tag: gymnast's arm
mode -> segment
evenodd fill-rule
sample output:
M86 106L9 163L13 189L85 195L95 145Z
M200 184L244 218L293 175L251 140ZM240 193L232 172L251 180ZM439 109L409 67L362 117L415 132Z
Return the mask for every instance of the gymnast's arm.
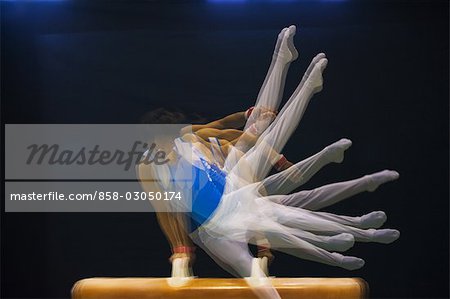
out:
M195 256L193 249L193 245L188 235L188 219L184 213L176 212L170 212L170 207L168 207L164 201L151 201L152 206L153 205L156 212L158 222L171 247L172 251L171 261L175 258L184 257L188 257L191 264L194 262ZM153 192L160 191L158 183L153 180L153 172L150 165L140 164L137 169L137 174L143 189L147 192Z
M188 224L186 216L184 213L164 212L157 212L157 216L158 222L170 245L172 250L172 255L170 258L171 261L176 258L185 257L190 257L190 263L192 264L195 257L193 250L193 245L189 237L187 232Z
M206 124L199 125L195 125L184 127L181 131L181 136L191 132L195 132L201 129L207 128L224 129L236 129L241 128L245 125L246 119L245 115L245 111L234 113L225 117L221 119L210 122Z
M247 110L240 112L236 112L221 119L210 122L206 124L186 126L180 130L180 136L190 133L194 133L202 129L216 129L220 130L233 129L241 129L246 125L247 121L251 114L256 114L256 118L252 120L252 124L258 119L263 119L269 117L273 120L276 116L277 112L271 110L264 107L252 107ZM252 112L256 110L256 113Z

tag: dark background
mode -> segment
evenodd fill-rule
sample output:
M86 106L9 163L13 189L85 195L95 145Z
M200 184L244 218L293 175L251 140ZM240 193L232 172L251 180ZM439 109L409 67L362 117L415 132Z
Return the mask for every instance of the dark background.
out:
M384 185L374 193L364 193L333 207L330 211L354 215L383 209L389 216L386 226L399 229L403 235L392 245L358 244L349 253L366 259L365 268L353 272L333 267L301 260L279 253L270 271L275 276L338 277L363 277L371 286L371 297L448 297L449 279L449 187L448 24L448 1L390 1L247 1L110 1L106 2L38 1L9 1L1 3L2 123L137 123L144 112L162 106L175 106L189 113L198 112L210 120L251 106L264 79L277 34L285 25L296 24L299 28L295 40L300 56L290 69L286 86L285 99L294 90L310 60L316 53L324 51L329 58L324 90L313 99L297 131L286 147L285 154L290 160L299 161L342 137L349 137L354 142L343 164L328 166L308 184L307 188L359 176L386 168L399 170L401 177L397 182ZM167 259L170 251L153 214L135 213L1 213L2 266L1 296L6 297L67 297L74 282L83 278L98 276L168 276L170 269ZM194 273L201 277L229 277L204 253L199 251Z

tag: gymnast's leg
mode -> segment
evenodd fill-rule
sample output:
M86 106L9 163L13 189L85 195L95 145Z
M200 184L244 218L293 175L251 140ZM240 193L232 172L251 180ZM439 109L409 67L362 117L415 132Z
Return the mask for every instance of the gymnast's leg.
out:
M385 170L370 175L366 175L360 178L348 181L326 185L312 190L306 190L291 194L279 197L277 197L280 204L291 206L299 207L311 210L319 210L325 207L329 206L362 192L367 191L372 192L382 184L397 179L400 175L394 171Z
M280 152L298 125L305 111L311 97L322 89L323 81L322 74L327 64L327 58L322 58L314 65L313 69L305 81L305 82L300 90L292 95L288 103L271 126L263 133L260 140L262 144L268 144L272 146L275 151Z
M293 39L296 29L294 25L284 29L279 34L270 66L257 98L253 112L248 118L244 127L244 133L241 138L235 142L235 147L231 149L225 164L225 169L229 170L233 168L241 157L240 153L245 152L255 144L250 142L246 135L255 135L256 132L250 133L249 128L255 124L257 120L260 120L259 124L261 133L270 123L273 119L268 118L261 120L263 111L274 111L278 109L282 96L287 73L291 62L298 58L298 54L293 43Z
M362 229L346 225L326 219L316 212L310 211L304 209L287 207L282 205L277 205L273 207L272 211L280 223L289 227L301 229L315 233L328 234L332 235L342 233L348 233L353 235L356 241L365 242L375 242L388 244L399 238L399 231L391 229Z
M237 242L226 239L216 238L211 237L207 232L199 232L194 240L199 245L226 270L235 276L248 277L251 275L251 269L253 257L250 252L247 244L241 242Z
M342 252L347 250L353 247L355 240L353 235L347 233L343 233L332 236L318 235L312 233L304 230L292 229L292 234L301 239L312 244L313 245L319 247L328 251L337 251Z
M288 28L284 28L278 36L277 43L273 54L272 61L263 84L258 95L255 105L256 112L260 108L264 108L273 111L277 110L282 98L286 77L289 67L291 62L297 59L298 53L294 46L293 39L297 28L293 25ZM247 129L255 122L259 115L256 113L252 113L249 118L244 128Z
M297 163L285 170L276 174L270 176L261 181L259 190L261 194L267 195L284 194L288 194L305 183L324 166L330 163L341 163L344 157L344 153L352 144L350 140L346 139L342 139L326 147L318 153Z
M355 217L351 216L339 215L334 214L325 212L316 212L315 215L327 220L333 221L347 226L352 226L358 228L366 229L373 228L378 228L382 226L385 222L387 218L386 214L382 211L376 211L369 213L362 216Z
M364 261L359 258L348 256L344 256L336 252L331 253L326 250L316 246L288 232L281 232L277 230L273 231L265 231L265 236L270 242L273 249L304 259L318 262L330 265L342 267L349 270L359 269L364 265Z
M251 255L247 244L241 242L237 242L226 239L211 237L207 232L199 232L196 238L199 243L198 243L218 264L231 273L240 277L250 277L252 273L252 267L253 256ZM276 299L280 298L275 288L271 285L268 280L265 285L258 286L250 285L251 289L259 298L270 299ZM259 277L266 277L261 269L253 269L255 271L259 271Z
M267 127L274 118L275 117L267 116L266 110L273 112L277 110L280 102L284 84L286 78L284 78L281 85L276 85L280 90L280 95L278 98L273 96L269 97L261 96L261 92L268 90L273 92L273 88L266 88L266 82L264 83L259 96L258 95L258 100L254 110L257 110L253 115L253 117L248 120L245 127L245 133L259 136ZM307 69L301 81L288 102L285 106L288 107L290 103L300 91L304 84L307 79L311 73L314 67L321 59L326 57L324 53L320 53L314 57ZM295 49L293 43L287 43L290 45ZM246 144L244 140L238 144ZM247 152L246 150L240 147L241 151ZM274 97L277 101L273 101ZM283 107L282 111L286 110ZM268 103L267 100L272 101ZM255 125L257 121L258 125ZM268 76L269 78L270 70ZM244 137L245 135L241 136Z
M254 147L247 152L241 160L244 159L252 166L254 174L254 178L246 178L255 182L260 180L265 177L272 166L274 162L267 159L270 151L280 152L296 128L302 116L311 97L322 89L323 80L322 73L328 61L324 58L314 65L313 69L301 89L290 102L289 107L285 109L261 136ZM233 170L239 171L240 160Z

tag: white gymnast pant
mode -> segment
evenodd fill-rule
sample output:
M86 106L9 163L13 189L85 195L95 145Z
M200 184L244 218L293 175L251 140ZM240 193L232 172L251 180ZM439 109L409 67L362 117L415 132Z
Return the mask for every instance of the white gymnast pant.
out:
M261 108L272 111L277 111L283 96L284 87L289 67L292 62L297 59L298 55L294 45L293 40L296 30L295 26L290 26L289 28L285 28L279 33L272 58L271 63L255 103L253 112L248 119L244 127L245 132L261 118ZM229 154L224 168L230 170L236 164L240 157L242 152L245 152L250 148L244 138L240 138L236 143L234 147ZM264 131L270 123L270 121L266 123L258 122L260 132Z
M370 188L364 188L363 179L326 186L313 192L301 193L279 197L259 197L244 187L250 182L259 182L258 178L263 178L272 165L266 158L269 150L280 151L298 124L312 95L322 88L322 72L326 65L326 59L321 59L314 66L312 71L299 91L290 99L289 104L262 135L254 147L243 156L228 175L231 184L227 184L225 193L216 215L205 228L207 239L218 241L224 239L234 242L245 243L250 241L252 237L263 234L268 238L273 248L307 259L355 270L363 265L363 260L353 257L346 257L326 250L343 251L352 246L355 239L359 241L391 242L399 236L392 230L361 229L369 227L379 227L386 220L383 212L375 212L359 217L343 216L320 212L314 212L299 208L285 206L276 202L300 206L311 206L316 199L319 207L326 203L331 204L339 200ZM349 145L349 141L344 139L332 145L316 155L295 166L305 167L296 183L292 183L292 174L298 172L298 168L291 168L275 177L280 181L291 180L291 187L283 186L289 184L281 184L274 188L274 192L279 191L281 185L287 191L300 183L305 181L327 163L342 159L332 155L335 149L340 149L342 153ZM230 257L231 248L225 253L227 246L221 242L206 242L212 244L222 244L222 246L210 245L210 250L215 252L216 257L230 265L239 262ZM314 193L325 194L324 198L315 196L305 196ZM271 177L273 183L278 181ZM235 257L242 256L239 252ZM262 170L259 164L263 164Z
M341 163L344 157L344 153L351 145L351 141L347 139L342 139L326 147L321 151L312 156L297 163L283 171L270 176L264 179L260 183L263 188L259 191L263 194L271 195L278 194L287 194L301 186L307 182L323 167L330 163Z
M330 184L311 190L305 190L287 195L273 195L266 197L266 198L284 205L306 208L310 210L318 210L332 205L345 199L365 191L373 191L380 185L386 182L396 179L398 176L396 172L388 171L382 171L370 175L366 175L357 179ZM272 183L272 188L277 183Z
M342 161L344 151L352 144L349 140L343 139L328 146L318 153L277 174L266 177L276 160L267 157L273 157L273 152L280 153L298 125L312 96L322 89L322 73L328 63L323 53L314 58L297 88L274 121L259 128L261 134L253 147L239 141L226 160L224 169L228 172L225 190L219 205L213 215L194 234L193 240L207 251L210 256L225 269L237 276L248 276L251 270L252 256L246 243L255 243L254 239L263 234L269 241L272 248L305 259L350 269L358 269L364 265L364 261L356 257L346 256L336 252L345 251L352 247L355 241L387 243L395 241L399 236L399 232L391 229L378 229L386 220L385 212L377 211L361 216L346 216L314 211L338 202L363 191L372 191L385 182L396 179L398 174L392 171L383 171L357 179L323 186L319 188L288 194L310 179L316 172L329 163ZM288 66L294 54L290 28L280 33L273 60L258 98L256 106L275 111L280 103ZM246 123L247 129L259 121L257 112ZM284 45L287 45L291 58L281 55ZM240 151L244 156L232 154Z
M278 108L282 99L286 77L291 62L297 59L298 55L293 43L293 39L296 30L295 26L290 26L289 28L285 28L279 33L271 63L264 81L258 95L255 105L255 113L249 117L245 125L245 129L248 129L256 120L259 117L258 108L265 108L272 111L276 111Z
M322 57L314 66L311 72L305 81L299 92L293 94L287 105L280 113L275 120L261 135L254 146L246 153L242 156L230 172L240 177L245 181L254 182L261 181L268 173L276 161L271 161L269 158L274 150L277 153L281 152L284 146L297 127L310 100L313 95L322 89L323 78L322 73L326 66L327 60Z

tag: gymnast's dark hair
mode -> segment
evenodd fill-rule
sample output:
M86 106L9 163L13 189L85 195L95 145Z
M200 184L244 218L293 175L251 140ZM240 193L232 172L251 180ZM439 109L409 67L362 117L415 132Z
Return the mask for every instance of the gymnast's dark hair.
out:
M177 109L168 109L161 107L147 112L141 117L141 123L146 124L186 124L205 123L208 121L197 113L185 113Z

